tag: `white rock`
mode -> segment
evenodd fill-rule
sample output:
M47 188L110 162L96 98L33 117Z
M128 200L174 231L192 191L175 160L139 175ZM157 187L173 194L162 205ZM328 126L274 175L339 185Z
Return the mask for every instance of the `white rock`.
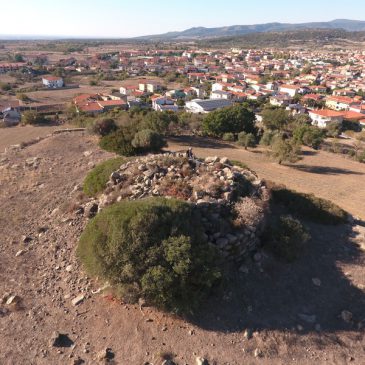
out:
M72 300L72 304L75 306L76 306L82 302L83 302L83 301L85 298L86 297L82 294L79 295Z

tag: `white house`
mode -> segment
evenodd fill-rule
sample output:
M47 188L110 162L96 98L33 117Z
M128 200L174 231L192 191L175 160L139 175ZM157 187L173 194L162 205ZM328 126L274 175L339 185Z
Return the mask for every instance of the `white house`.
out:
M343 113L337 111L326 109L322 109L324 110L313 110L309 111L309 116L312 120L312 124L320 128L325 128L327 127L329 123L335 123L342 124L343 118Z
M178 111L178 107L173 100L166 97L160 97L152 100L152 108L156 111L162 111L167 110L174 111Z
M228 100L232 99L233 95L231 92L224 91L220 90L216 90L211 92L210 99L223 99Z
M49 88L62 88L64 85L63 79L62 77L52 76L46 76L42 77L42 84Z
M296 85L284 85L286 84L279 86L279 91L282 93L286 93L292 97L293 97L298 93L301 88L300 86Z
M212 99L206 100L198 99L194 99L194 100L187 102L185 108L187 112L196 113L208 113L215 110L222 108L227 107L232 105L232 101L223 99Z

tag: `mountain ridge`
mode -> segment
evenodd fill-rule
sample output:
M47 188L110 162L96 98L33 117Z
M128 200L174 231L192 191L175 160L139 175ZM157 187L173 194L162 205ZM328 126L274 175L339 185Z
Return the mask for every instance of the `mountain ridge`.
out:
M312 29L342 29L348 31L365 31L365 21L360 20L340 19L333 19L335 20L324 22L289 23L274 22L248 25L236 25L210 28L206 27L194 27L181 31L174 31L161 34L149 35L136 37L133 39L148 40L173 40L196 39L203 39L245 35L252 33L259 33L285 31Z

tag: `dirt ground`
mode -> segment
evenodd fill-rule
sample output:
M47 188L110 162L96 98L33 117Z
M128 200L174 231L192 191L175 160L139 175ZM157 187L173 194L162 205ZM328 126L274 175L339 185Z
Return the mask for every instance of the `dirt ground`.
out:
M55 131L60 129L67 128L67 125L60 126L20 126L9 128L0 128L0 153L4 152L5 148L11 145L22 144L20 143L28 142L39 137L42 138Z
M124 365L162 364L162 356L171 356L178 365L195 365L197 356L205 357L211 365L276 364L312 365L317 364L365 364L364 324L365 290L365 223L361 221L336 227L309 224L312 238L300 259L292 264L281 263L264 253L261 262L247 261L247 273L233 275L225 282L213 298L202 305L200 313L191 318L181 319L147 308L123 304L97 290L101 285L84 275L75 257L76 243L84 225L80 216L66 208L72 203L87 172L94 164L112 155L98 149L95 139L80 132L62 134L45 139L20 151L12 151L2 156L0 170L0 299L7 293L18 296L12 304L0 303L0 365L77 364L99 364L106 363ZM226 147L221 149L193 146L196 153L205 154L227 155L230 150ZM257 154L235 151L253 168L252 160L265 173L264 164L248 157ZM52 335L55 330L65 335L60 347L52 346ZM291 179L291 171L305 172L284 168L282 180ZM109 361L101 360L98 354L109 348ZM353 317L346 322L340 315L343 310L351 312ZM81 294L85 297L78 305L73 305L72 300ZM252 338L246 339L245 330L253 331ZM313 278L320 279L320 285L313 285ZM175 143L169 148L178 148L184 145Z
M191 146L195 154L202 157L211 156L226 156L231 159L239 160L247 164L249 168L257 172L260 177L277 183L284 184L288 187L306 193L313 193L320 197L331 200L352 214L365 219L365 165L336 154L323 151L317 151L307 148L303 149L303 159L293 165L279 165L270 159L265 150L261 148L251 149L247 151L243 148L216 141L193 137L181 137L170 139L168 150L185 150Z

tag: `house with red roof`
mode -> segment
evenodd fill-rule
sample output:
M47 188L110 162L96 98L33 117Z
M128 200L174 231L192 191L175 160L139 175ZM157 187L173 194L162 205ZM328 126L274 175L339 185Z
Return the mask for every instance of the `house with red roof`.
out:
M42 80L43 85L49 88L61 88L64 86L64 82L62 77L52 76L44 76L43 75Z
M309 111L309 116L312 120L312 124L320 128L325 128L331 123L335 123L342 124L343 120L343 113L341 112L328 109L323 109L321 110L313 110Z

